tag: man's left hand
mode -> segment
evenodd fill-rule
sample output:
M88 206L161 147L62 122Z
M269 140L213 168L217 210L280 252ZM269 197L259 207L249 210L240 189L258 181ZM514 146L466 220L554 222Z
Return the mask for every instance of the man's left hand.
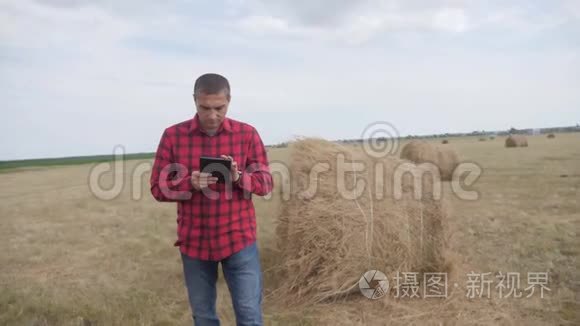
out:
M232 161L231 166L230 172L231 174L231 179L234 183L237 182L240 177L240 174L238 169L238 165L236 161L234 160L232 156L226 155L221 155L221 158Z

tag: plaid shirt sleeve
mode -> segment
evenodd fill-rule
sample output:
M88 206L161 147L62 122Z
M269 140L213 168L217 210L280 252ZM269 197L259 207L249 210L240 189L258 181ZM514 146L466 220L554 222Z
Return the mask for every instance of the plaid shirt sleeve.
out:
M188 172L187 167L175 162L173 152L173 148L169 134L166 128L161 138L156 154L152 170L150 181L152 195L157 200L163 202L171 202L187 200L191 200L191 192L193 188L191 182L191 176Z
M260 196L264 196L271 192L273 187L273 180L270 171L266 151L262 141L257 131L254 129L252 133L249 153L246 162L246 167L242 173L238 182L238 186L243 189L246 196L249 194L255 194Z

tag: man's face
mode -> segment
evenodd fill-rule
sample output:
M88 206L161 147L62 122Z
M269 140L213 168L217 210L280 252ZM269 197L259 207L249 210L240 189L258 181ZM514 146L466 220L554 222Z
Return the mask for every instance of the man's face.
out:
M225 118L229 104L229 95L228 97L224 91L216 94L208 94L202 93L194 95L194 98L199 119L202 129L209 131L213 131L217 130Z

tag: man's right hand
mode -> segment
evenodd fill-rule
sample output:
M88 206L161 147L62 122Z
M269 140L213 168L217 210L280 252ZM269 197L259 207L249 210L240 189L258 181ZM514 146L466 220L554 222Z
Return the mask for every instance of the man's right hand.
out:
M193 171L191 175L191 182L194 189L199 191L200 190L208 187L209 185L217 183L218 179L219 178L211 176L211 173L203 173L199 171Z

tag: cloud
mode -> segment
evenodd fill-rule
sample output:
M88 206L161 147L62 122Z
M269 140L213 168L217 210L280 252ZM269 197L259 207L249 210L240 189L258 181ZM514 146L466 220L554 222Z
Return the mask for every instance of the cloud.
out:
M466 30L468 26L468 18L465 13L465 11L461 9L447 8L443 8L434 14L432 20L432 24L435 29L445 31L458 32L462 32Z
M385 5L382 1L321 1L317 2L305 1L283 1L279 0L265 4L260 2L261 6L255 5L255 10L261 14L239 18L239 27L248 32L263 35L276 35L284 37L301 37L305 39L315 39L329 41L336 41L353 45L365 43L380 34L401 31L429 30L447 32L462 32L466 30L469 24L469 18L463 9L441 6L415 11L406 9L396 4Z
M297 23L302 25L314 27L333 27L341 24L344 19L348 19L350 13L368 5L368 1L334 0L321 0L317 1L299 0L295 1L277 0L271 1L261 1L260 3L265 10L277 15L283 15L287 18L292 20Z
M462 10L456 9L443 8L432 12L405 15L385 13L366 13L349 17L336 26L308 25L293 24L284 18L269 16L251 16L242 18L239 22L239 27L245 31L257 35L275 36L293 38L301 38L307 40L336 42L354 46L366 43L381 34L405 31L433 31L459 33L463 32L469 28L468 18Z
M481 3L457 0L440 0L436 1L418 0L407 1L387 0L336 1L326 0L322 1L260 0L251 0L243 2L247 9L241 12L237 25L247 32L259 35L275 35L283 37L310 39L337 42L353 45L360 45L384 35L403 32L428 32L458 34L477 31L498 29L516 33L525 32L536 32L559 26L567 22L578 21L580 10L578 4L571 1L556 2L548 8L533 6L523 1L518 1L507 4L486 5Z
M241 19L240 22L241 27L246 30L257 33L263 32L270 33L268 32L280 33L284 34L289 32L288 23L283 19L270 16L249 16Z
M0 31L0 40L4 46L40 49L50 47L62 47L71 46L91 51L93 45L105 43L113 43L129 35L137 29L126 20L116 17L102 8L94 6L72 7L62 8L42 5L32 1L23 0L4 3L0 12L0 19L2 27Z

